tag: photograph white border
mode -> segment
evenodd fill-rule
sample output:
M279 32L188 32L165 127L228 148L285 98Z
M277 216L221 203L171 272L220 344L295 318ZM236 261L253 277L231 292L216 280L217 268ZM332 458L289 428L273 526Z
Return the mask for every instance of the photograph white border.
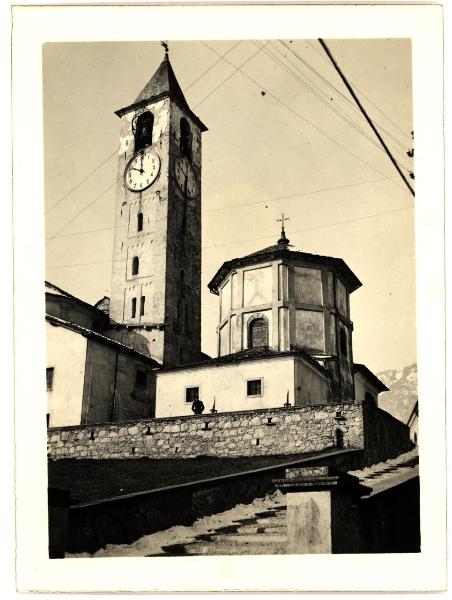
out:
M18 6L13 9L13 83L15 331L15 408L17 551L17 586L20 591L102 592L109 591L425 591L445 589L445 474L444 227L443 86L442 7L438 5L337 5L217 6ZM407 555L324 555L163 558L47 559L47 494L45 410L45 391L44 266L42 79L41 47L44 42L161 40L311 38L330 39L411 37L413 53L414 128L416 132L416 239L418 378L419 391L422 553Z

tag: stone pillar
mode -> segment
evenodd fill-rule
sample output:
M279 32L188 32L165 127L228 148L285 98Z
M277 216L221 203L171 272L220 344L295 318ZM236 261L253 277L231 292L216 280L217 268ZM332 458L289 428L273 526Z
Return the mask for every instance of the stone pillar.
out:
M345 473L339 474L331 474L328 466L286 469L286 478L274 482L277 488L287 495L287 518L288 554L311 554L356 553L360 552L361 542L358 499L365 489L359 483L359 479Z

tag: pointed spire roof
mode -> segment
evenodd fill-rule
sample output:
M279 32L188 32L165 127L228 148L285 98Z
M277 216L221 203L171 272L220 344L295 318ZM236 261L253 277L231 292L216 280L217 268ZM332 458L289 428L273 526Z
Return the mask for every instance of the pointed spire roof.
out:
M189 109L187 102L179 85L168 57L166 53L164 58L157 70L142 90L135 100L134 104L139 103L145 100L149 100L162 95L163 94L168 94L184 108Z
M131 105L130 105L115 112L120 117L124 114L137 107L165 97L169 97L179 105L200 127L203 132L208 129L191 110L185 98L181 88L176 78L167 53L166 54L159 67Z

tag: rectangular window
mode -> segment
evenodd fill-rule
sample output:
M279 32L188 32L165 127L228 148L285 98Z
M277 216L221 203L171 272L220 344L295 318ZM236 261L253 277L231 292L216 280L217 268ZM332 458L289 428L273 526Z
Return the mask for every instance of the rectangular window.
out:
M147 383L147 374L144 370L137 369L136 376L136 385L142 387L146 387Z
M54 366L46 369L46 387L47 391L52 391L53 389L54 370Z
M247 396L258 396L262 395L262 379L256 379L254 380L248 380L247 383Z
M187 403L191 403L196 400L199 400L199 387L193 387L189 388L186 388L186 401Z
M136 298L132 298L131 311L131 318L135 318L136 316L136 310L137 300Z
M46 422L48 428L50 425L50 415L48 412L46 415Z
M143 316L145 312L145 296L143 296L141 297L140 306L140 316Z

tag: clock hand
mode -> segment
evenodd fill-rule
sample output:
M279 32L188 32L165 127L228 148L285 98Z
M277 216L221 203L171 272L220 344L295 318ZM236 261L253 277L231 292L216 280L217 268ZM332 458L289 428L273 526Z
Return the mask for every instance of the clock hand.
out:
M131 170L136 170L140 172L140 173L144 173L144 170L140 168L141 169L139 169L132 167L131 166Z

